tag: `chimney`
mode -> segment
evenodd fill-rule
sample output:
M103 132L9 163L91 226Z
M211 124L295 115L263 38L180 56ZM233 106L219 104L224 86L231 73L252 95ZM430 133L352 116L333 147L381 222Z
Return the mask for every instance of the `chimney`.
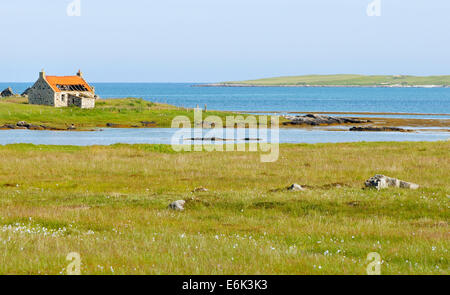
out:
M82 70L78 70L77 74L76 75L80 77L83 77L83 75L81 71Z
M43 68L39 74L39 78L45 79L45 72Z

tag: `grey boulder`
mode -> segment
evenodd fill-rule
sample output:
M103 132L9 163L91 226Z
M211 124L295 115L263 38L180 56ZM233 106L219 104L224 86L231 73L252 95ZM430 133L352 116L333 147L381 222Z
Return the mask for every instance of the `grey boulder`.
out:
M307 190L300 185L295 183L293 184L288 187L287 188L288 191L303 191Z
M8 97L16 95L13 92L11 87L9 87L5 89L0 93L1 98L2 97Z
M179 211L183 211L184 209L185 201L183 200L178 200L173 202L172 202L168 207L173 210Z
M365 186L371 188L377 188L378 190L390 187L406 188L411 189L418 189L419 185L394 178L379 174L378 174L373 177L372 177L365 181Z

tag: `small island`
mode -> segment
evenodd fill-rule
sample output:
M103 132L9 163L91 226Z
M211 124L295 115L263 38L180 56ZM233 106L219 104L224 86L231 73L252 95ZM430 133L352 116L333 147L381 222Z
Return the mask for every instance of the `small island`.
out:
M266 78L253 80L224 82L208 84L196 85L203 87L419 87L423 88L446 87L450 87L450 75L440 76L421 76L399 75L364 75L342 74L336 75L317 75L289 76Z

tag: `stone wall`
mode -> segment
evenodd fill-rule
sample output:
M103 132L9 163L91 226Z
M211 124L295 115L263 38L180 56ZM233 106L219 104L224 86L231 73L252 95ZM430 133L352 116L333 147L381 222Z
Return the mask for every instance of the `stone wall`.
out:
M87 108L87 109L96 107L95 106L95 98L78 96L71 94L69 94L68 103L69 106L73 106L72 105L82 108Z
M91 98L83 97L82 100L81 108L88 108L88 109L96 107L95 106L95 98Z
M54 91L41 76L31 88L28 95L29 104L47 105L51 106L55 106L55 93Z

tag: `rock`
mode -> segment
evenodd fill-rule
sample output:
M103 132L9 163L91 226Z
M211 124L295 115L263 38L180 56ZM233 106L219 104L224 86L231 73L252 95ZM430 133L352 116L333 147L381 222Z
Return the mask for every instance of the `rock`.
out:
M225 139L217 137L206 138L202 137L196 137L194 138L187 138L187 140L196 141L222 141L233 140L231 139Z
M260 141L263 139L259 138L249 138L247 137L241 140L248 141Z
M15 94L13 92L11 87L9 87L5 89L0 93L0 97L6 97L15 96Z
M367 123L371 121L367 120L364 120L356 118L338 117L334 117L322 115L312 114L306 114L308 115L296 116L285 116L286 119L290 120L290 122L284 122L283 125L308 125L315 126L320 125L343 124L354 123L352 124L359 123Z
M0 129L16 129L17 126L13 124L6 124L2 126L0 126Z
M24 121L20 121L18 122L17 122L16 126L21 127L29 128L30 126L31 125Z
M31 89L31 87L28 87L21 95L21 96L26 97L27 97Z
M300 185L295 183L290 186L286 188L288 189L286 190L291 191L303 191L307 190Z
M204 187L199 187L195 188L192 192L208 192L208 189Z
M175 201L170 204L169 204L168 208L173 209L171 210L182 211L184 210L185 201L183 200L179 200Z
M201 127L206 129L209 128L214 128L215 126L215 122L203 121L201 122L196 122L196 126L201 126Z
M419 185L386 176L378 174L373 177L372 177L365 181L365 186L370 188L373 187L378 189L378 190L390 187L397 187L401 188L418 189Z
M27 128L27 129L32 130L44 130L47 129L43 126L41 126L29 124Z
M401 132L411 132L414 130L400 128L398 127L381 127L369 126L366 126L362 127L352 127L348 130L351 131L373 131L384 132L388 131Z
M140 123L145 127L156 126L156 122L154 121L141 121Z

